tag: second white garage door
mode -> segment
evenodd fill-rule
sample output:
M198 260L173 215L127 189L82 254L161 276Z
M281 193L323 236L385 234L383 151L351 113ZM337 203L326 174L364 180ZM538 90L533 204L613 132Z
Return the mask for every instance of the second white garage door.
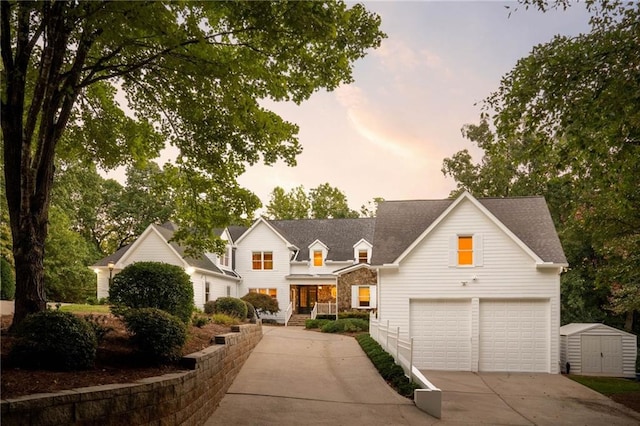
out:
M412 300L410 306L410 332L414 340L414 349L413 362L416 367L424 369L470 371L471 367L471 305L470 300Z
M543 372L549 372L549 301L537 300L480 300L479 339L479 371Z

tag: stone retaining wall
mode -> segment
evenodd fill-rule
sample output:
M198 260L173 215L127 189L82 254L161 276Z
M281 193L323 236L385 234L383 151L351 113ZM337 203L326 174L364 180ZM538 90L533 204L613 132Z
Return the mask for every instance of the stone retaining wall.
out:
M190 370L140 380L130 384L115 384L83 388L47 394L30 395L0 402L2 425L62 425L81 424L120 425L201 425L211 416L253 349L262 338L262 329L260 324L234 326L234 332L215 337L217 344L183 358L183 365Z

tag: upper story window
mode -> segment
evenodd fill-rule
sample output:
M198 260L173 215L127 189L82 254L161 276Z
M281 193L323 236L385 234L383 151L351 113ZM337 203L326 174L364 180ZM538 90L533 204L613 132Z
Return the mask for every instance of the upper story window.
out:
M313 265L317 267L323 266L323 254L322 250L316 250L314 251L313 252Z
M252 252L252 270L273 270L273 252Z
M230 252L231 251L230 247L226 247L221 259L221 265L229 267L230 265L230 257L231 259Z
M368 263L368 250L358 250L358 263Z
M251 288L250 287L249 292L254 293L266 294L273 298L277 298L277 289L275 288Z
M458 236L458 247L457 251L458 255L458 266L470 266L474 264L473 259L473 236Z

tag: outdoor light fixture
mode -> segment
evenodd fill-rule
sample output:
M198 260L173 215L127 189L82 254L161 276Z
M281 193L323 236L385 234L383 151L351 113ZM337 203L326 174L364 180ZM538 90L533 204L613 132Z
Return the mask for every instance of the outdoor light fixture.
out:
M185 270L185 271L188 275L192 275L195 271L196 270L192 267L187 267Z
M112 282L112 278L113 270L115 266L116 265L112 262L108 262L107 266L109 270L109 286L111 286Z

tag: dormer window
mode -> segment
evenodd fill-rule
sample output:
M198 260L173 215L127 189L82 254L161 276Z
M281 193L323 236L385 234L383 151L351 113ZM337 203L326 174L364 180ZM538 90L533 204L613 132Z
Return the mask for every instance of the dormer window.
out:
M364 249L366 250L358 250L358 263L368 263L368 250Z
M369 242L364 239L362 239L355 244L354 243L353 250L353 259L354 264L363 263L370 263L372 252L372 246Z
M322 250L314 250L313 253L313 264L316 268L317 267L323 266L323 254Z

